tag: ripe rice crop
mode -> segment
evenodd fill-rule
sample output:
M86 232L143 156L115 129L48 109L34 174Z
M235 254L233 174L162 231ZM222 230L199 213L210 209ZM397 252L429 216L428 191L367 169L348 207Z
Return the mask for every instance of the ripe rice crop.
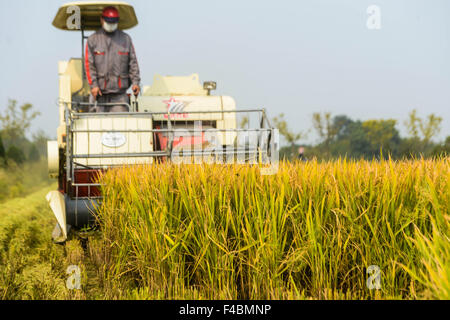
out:
M111 296L125 296L131 298L198 299L450 299L450 246L449 242L450 158L434 160L392 161L358 161L340 160L322 163L315 161L291 163L281 162L277 174L269 176L261 175L257 166L235 165L184 165L160 164L111 170L102 176L104 200L98 212L105 249L105 282L111 285ZM367 269L371 264L380 268L379 289L369 289Z

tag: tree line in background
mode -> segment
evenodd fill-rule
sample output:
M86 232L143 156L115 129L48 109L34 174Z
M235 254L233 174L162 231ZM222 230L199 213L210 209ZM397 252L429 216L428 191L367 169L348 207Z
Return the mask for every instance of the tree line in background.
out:
M46 156L47 140L49 139L42 129L33 134L31 140L27 139L26 135L30 127L32 122L40 113L33 110L33 106L28 103L24 104L19 107L16 100L9 100L8 106L4 112L0 112L0 167L7 167L12 164L22 164L26 162L36 162Z
M442 118L432 114L425 118L421 118L417 115L417 111L413 109L404 123L408 135L402 138L397 128L397 120L391 119L365 120L367 121L353 120L345 115L332 116L331 113L314 113L312 117L312 128L319 138L319 142L315 145L299 144L301 140L305 138L309 132L295 132L289 128L283 114L281 114L273 119L273 123L279 130L280 134L288 144L280 149L280 158L292 160L299 156L298 151L301 145L304 149L304 156L308 159L314 158L326 160L341 157L346 157L352 159L376 159L389 157L397 159L446 156L450 155L450 135L442 142L434 142L433 140L439 133L441 129Z
M273 125L279 129L280 134L289 145L280 148L280 159L292 160L298 157L298 150L300 146L304 147L304 156L309 159L314 158L326 160L341 157L356 159L362 158L369 159L384 157L390 157L396 159L420 157L433 157L443 155L450 155L450 135L442 142L434 142L433 139L440 133L442 118L432 114L423 119L417 115L417 111L413 109L405 123L408 135L407 137L401 137L397 127L397 120L391 119L365 120L367 121L353 120L345 115L332 116L331 113L314 113L312 117L312 128L320 139L316 145L298 143L307 137L308 132L295 132L289 128L283 113L272 119ZM48 136L41 130L33 134L31 141L25 137L33 121L40 113L33 110L33 106L29 102L18 107L16 100L10 100L6 112L0 112L0 166L6 167L10 163L21 164L25 162L35 162L46 156L46 152ZM246 119L242 120L241 127L245 126Z

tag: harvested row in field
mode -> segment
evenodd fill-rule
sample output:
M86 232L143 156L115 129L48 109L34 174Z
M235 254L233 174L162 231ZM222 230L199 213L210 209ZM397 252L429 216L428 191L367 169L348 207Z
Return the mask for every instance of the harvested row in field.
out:
M258 168L241 165L179 165L163 164L111 170L102 177L104 200L98 212L105 248L105 282L116 289L117 295L132 298L286 299L309 298L341 299L356 298L450 298L450 248L449 239L450 159L408 161L352 161L342 160L331 162L281 163L277 173L270 176L261 175ZM368 270L380 270L380 274L366 274Z
M45 196L50 190L55 189L56 185L50 185L21 198L14 198L0 204L0 300L25 300L90 299L99 299L104 298L101 277L97 276L104 259L98 259L102 248L96 241L93 236L89 239L88 250L83 250L79 239L75 236L66 242L64 246L53 244L51 234L55 221L47 202ZM72 265L80 267L83 283L80 290L69 290L66 285L68 277L67 268Z

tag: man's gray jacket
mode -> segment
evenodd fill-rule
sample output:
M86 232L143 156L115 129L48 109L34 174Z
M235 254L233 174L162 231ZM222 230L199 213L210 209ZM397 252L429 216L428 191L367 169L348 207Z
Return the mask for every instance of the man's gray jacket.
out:
M125 93L130 86L140 84L140 75L139 68L134 47L130 36L121 30L117 30L111 34L107 33L102 28L89 37L86 44L85 55L85 69L87 78L91 89L98 86L103 94L118 93Z

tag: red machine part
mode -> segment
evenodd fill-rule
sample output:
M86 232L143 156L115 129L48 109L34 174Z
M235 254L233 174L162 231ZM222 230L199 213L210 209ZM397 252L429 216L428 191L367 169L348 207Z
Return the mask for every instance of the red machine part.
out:
M67 180L65 171L63 175L64 176L60 177L58 190L64 194L68 194L72 197L97 197L101 196L101 192L99 187L95 186L80 186L76 187L68 184ZM98 182L98 178L100 174L105 170L101 169L76 169L74 172L74 176L75 180L71 183L82 184L94 184Z
M209 142L205 137L205 132L201 131L198 135L186 136L175 136L173 142L173 149L177 148L181 149L184 147L190 146L192 148L197 145L203 146L204 144ZM164 150L167 148L168 138L165 133L156 133L156 137L158 141L157 145L159 145L160 150ZM155 126L156 129L160 129L160 126Z

